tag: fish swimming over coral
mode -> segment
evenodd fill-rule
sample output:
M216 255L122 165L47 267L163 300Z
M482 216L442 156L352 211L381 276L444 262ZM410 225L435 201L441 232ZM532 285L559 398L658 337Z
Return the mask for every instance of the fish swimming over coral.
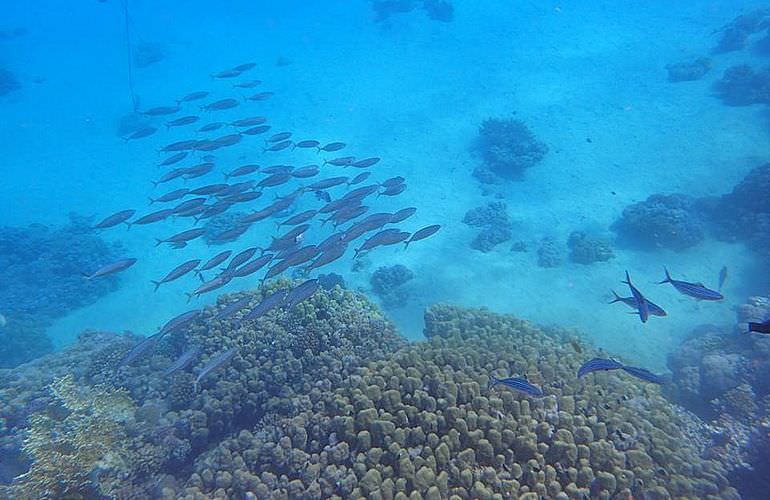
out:
M584 363L579 369L577 373L578 379L590 373L598 371L603 371L622 370L639 379L660 385L665 384L665 378L655 374L643 368L636 367L625 365L612 359L598 358L594 358Z
M717 291L708 288L700 282L696 283L689 282L678 280L674 280L671 276L668 270L664 267L666 278L657 284L671 283L677 291L684 295L686 295L701 300L716 301L721 300L725 297Z
M578 379L590 373L598 371L606 371L615 370L623 368L622 364L612 359L594 358L583 364L579 369L577 373Z
M226 364L237 354L238 350L235 346L210 358L208 362L201 369L194 383L194 392L197 393L200 381L202 380L212 373Z
M765 334L770 334L770 320L762 322L748 322L748 332L751 332Z
M520 377L511 377L500 379L493 377L489 383L488 388L491 389L498 385L502 385L526 394L532 396L538 397L544 395L542 389L530 383L526 378Z

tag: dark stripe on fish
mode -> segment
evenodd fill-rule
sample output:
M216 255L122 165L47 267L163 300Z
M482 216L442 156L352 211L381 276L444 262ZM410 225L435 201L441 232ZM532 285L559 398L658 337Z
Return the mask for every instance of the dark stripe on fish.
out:
M722 294L706 287L701 283L694 283L677 280L672 279L666 267L663 268L667 277L658 284L671 283L674 287L674 288L682 294L693 297L699 300L707 300L714 301L721 300L724 298Z
M579 369L577 373L578 379L590 373L598 371L606 371L615 370L623 368L622 364L614 360L601 358L594 358L583 364Z
M510 388L532 396L543 396L543 391L538 387L528 382L525 378L517 377L512 377L501 379L492 377L489 387L492 388L498 385L503 385Z

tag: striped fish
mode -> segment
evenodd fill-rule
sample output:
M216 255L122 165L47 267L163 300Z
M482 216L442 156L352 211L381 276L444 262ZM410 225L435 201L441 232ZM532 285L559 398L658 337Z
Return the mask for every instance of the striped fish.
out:
M633 297L622 297L617 294L614 290L610 290L614 296L614 299L608 303L611 304L618 302L621 302L634 309L637 309L636 304L636 299ZM645 298L647 304L648 310L650 315L659 316L668 316L665 310L648 299Z
M622 364L612 359L594 358L583 364L579 369L577 375L579 379L586 375L593 372L614 370L623 368Z
M725 297L717 291L709 289L701 283L693 283L673 279L666 268L664 267L666 278L657 284L671 283L677 291L678 291L682 294L690 296L700 300L705 300L716 301L721 300Z
M512 389L522 392L531 396L539 397L544 395L543 391L538 387L528 382L525 378L519 377L511 377L500 379L492 377L489 387L490 389L498 385L503 385Z

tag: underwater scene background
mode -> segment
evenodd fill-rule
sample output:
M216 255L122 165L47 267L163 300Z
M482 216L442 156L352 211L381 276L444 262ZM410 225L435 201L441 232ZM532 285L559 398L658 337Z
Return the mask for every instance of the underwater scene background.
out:
M97 0L77 2L5 1L0 20L0 277L0 498L766 498L770 452L770 150L770 5L760 2L527 2L448 0L362 0L315 2Z

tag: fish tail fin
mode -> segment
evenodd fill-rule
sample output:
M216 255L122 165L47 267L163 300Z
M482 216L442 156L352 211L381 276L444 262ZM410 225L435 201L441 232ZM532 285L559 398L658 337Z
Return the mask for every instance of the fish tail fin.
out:
M622 299L614 290L611 290L612 295L613 293L614 299L609 302L608 304L612 304L623 300Z
M671 275L670 274L666 267L664 265L665 279L659 282L658 283L658 284L671 283L672 281Z
M80 273L82 276L82 277L90 281L91 279L90 275L88 273L82 272Z
M161 284L161 282L157 281L151 281L151 283L153 283L155 285L154 292L157 292L158 289Z
M296 143L294 142L292 142L292 151L294 151L297 147Z
M411 240L406 240L408 241L404 241L404 249L405 251L408 247Z
M157 239L155 239L156 241L155 247L156 245L156 247L160 246L163 242L163 240L155 238Z
M171 126L172 125L166 124L164 125L167 127L167 131L170 130Z
M132 223L130 222L125 222L125 223L127 227L127 231L129 231L131 229Z
M189 303L192 299L194 295L194 293L190 293L186 292L185 295L187 295L188 298L187 303Z
M148 197L148 199L150 203L149 203L150 205L154 204L156 200L152 199L154 198Z
M625 280L624 280L620 282L630 286L631 285L631 281L630 276L627 270L625 272Z

